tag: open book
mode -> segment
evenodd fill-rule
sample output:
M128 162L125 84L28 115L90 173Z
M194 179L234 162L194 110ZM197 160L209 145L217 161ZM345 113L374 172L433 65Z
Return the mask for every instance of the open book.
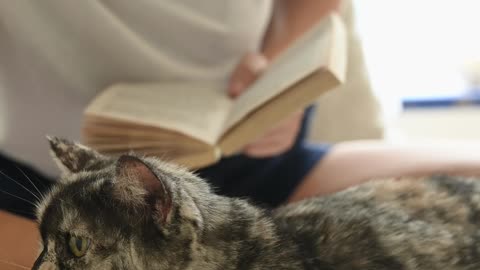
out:
M344 79L346 67L346 39L342 22L337 15L332 14L298 39L286 50L274 60L262 76L241 95L234 100L228 97L225 84L207 81L128 84L124 83L114 85L101 93L91 102L85 112L83 131L84 143L102 152L117 154L131 150L149 155L155 155L193 168L197 168L214 163L222 157L236 153L249 143L266 132L292 113L306 107L317 99L322 93L339 85Z

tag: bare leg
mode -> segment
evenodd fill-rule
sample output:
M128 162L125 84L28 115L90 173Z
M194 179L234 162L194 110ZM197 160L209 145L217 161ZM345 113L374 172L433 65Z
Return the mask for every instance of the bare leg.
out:
M440 144L394 145L379 141L360 141L341 143L333 147L331 151L309 174L291 197L289 201L296 201L311 196L332 193L374 178L406 176L415 176L438 173L443 173L467 175L480 175L480 144L460 144L444 145Z
M5 270L19 270L30 269L39 251L39 237L37 232L37 228L34 222L0 211L0 269Z

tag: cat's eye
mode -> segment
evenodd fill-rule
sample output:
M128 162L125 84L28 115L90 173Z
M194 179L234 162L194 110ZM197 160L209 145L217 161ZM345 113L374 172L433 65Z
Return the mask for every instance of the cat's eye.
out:
M77 236L71 235L68 240L68 245L71 252L75 257L81 257L85 255L87 251L90 246L90 240L86 238Z

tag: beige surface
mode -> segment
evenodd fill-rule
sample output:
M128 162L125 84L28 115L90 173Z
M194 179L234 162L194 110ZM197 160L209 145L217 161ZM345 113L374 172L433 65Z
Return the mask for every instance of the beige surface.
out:
M30 269L36 257L39 247L38 240L38 236L36 224L25 219L16 217L0 211L0 270L9 270ZM18 252L20 250L23 252Z

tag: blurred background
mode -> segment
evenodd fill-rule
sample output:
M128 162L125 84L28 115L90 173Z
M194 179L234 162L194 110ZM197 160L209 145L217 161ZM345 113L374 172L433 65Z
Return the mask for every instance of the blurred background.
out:
M349 91L361 91L357 88L370 87L380 102L381 116L374 122L364 119L365 129L376 130L363 134L360 127L349 131L344 127L342 133L353 133L352 137L366 138L383 137L392 141L454 140L466 141L480 140L480 0L353 0L353 6L344 8L343 13L352 24L353 46L359 48L355 51L350 50L350 55L364 54L354 57L358 63L349 63L358 66L364 65L367 71L363 76L368 76L370 83L354 83ZM326 134L318 130L324 121L321 116L312 135L320 140L335 138L351 139L347 135ZM351 78L358 77L359 69L352 71Z

